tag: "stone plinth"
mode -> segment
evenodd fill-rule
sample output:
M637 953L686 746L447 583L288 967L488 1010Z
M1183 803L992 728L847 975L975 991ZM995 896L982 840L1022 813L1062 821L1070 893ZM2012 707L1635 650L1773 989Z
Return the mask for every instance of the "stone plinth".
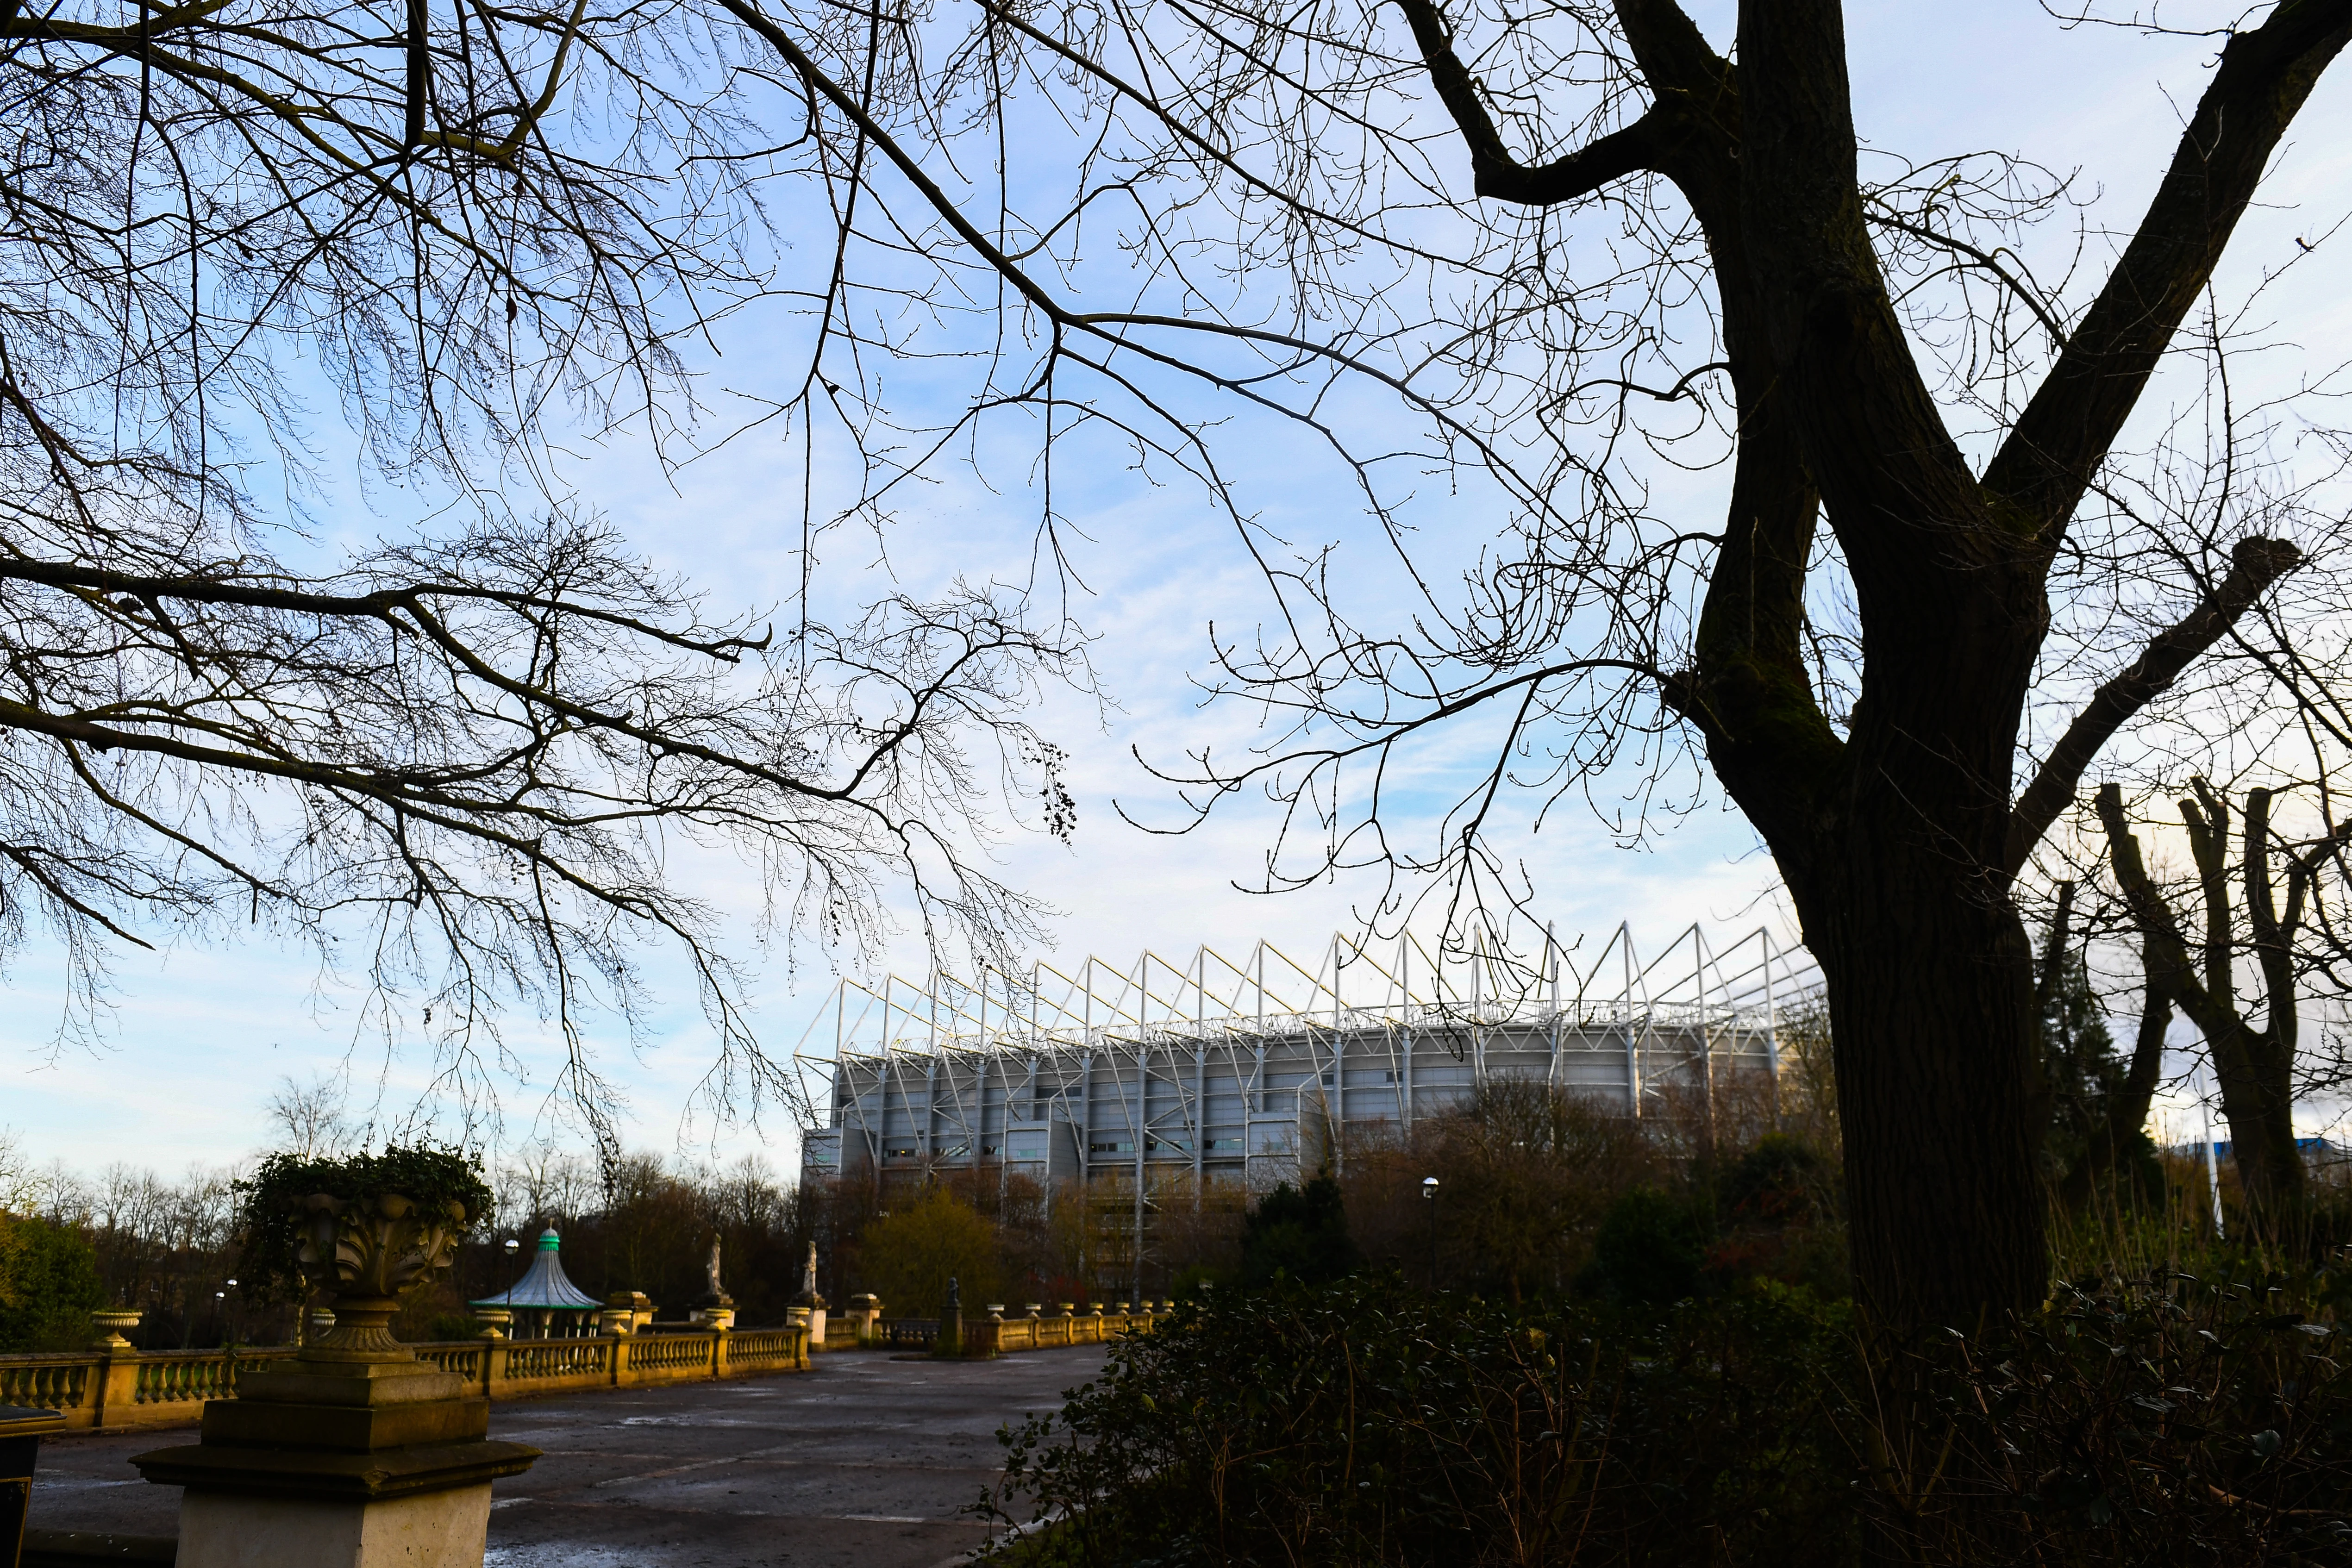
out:
M487 1440L488 1400L467 1396L464 1379L422 1363L387 1340L361 1350L330 1342L242 1377L236 1399L206 1402L200 1444L150 1452L131 1460L149 1481L184 1487L177 1562L182 1568L477 1568L483 1561L492 1479L526 1470L541 1452L528 1446Z
M854 1326L856 1343L862 1347L879 1343L882 1304L877 1297L870 1293L862 1293L850 1297L845 1317Z
M191 1490L183 1503L175 1568L271 1568L299 1563L322 1568L398 1563L404 1568L478 1568L483 1562L491 1490L487 1484L403 1496L360 1503L314 1499L264 1499Z
M787 1322L793 1326L808 1329L810 1335L809 1343L813 1351L823 1349L828 1323L828 1311L823 1305L814 1307L795 1306L787 1309Z

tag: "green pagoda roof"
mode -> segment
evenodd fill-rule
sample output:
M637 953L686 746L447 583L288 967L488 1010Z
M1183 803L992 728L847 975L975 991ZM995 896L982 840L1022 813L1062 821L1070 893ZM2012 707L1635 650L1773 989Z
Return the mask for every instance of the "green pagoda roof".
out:
M561 1242L559 1233L551 1226L541 1233L532 1264L507 1292L470 1302L477 1307L578 1311L595 1310L603 1303L579 1291L567 1278L558 1258Z

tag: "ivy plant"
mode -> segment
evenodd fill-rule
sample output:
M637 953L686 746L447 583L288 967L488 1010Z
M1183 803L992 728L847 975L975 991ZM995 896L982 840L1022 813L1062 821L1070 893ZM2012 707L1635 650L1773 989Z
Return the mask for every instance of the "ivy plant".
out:
M236 1181L240 1288L258 1301L299 1300L306 1295L299 1256L308 1233L307 1199L321 1194L347 1202L365 1201L389 1195L402 1196L426 1211L457 1209L452 1221L463 1235L487 1218L494 1198L484 1178L478 1155L456 1147L422 1143L342 1156L313 1157L280 1153L265 1157L252 1176Z

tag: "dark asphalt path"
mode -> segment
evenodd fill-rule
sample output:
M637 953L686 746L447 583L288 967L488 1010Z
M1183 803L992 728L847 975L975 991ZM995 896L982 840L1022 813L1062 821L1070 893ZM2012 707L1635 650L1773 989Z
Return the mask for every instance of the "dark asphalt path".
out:
M496 1483L487 1568L933 1568L960 1559L983 1533L961 1511L1000 1479L999 1427L1060 1404L1064 1392L1097 1374L1104 1353L1088 1346L968 1364L892 1360L875 1353L821 1354L811 1373L724 1384L590 1393L493 1406L491 1437L537 1445L547 1453L527 1474ZM33 1527L155 1535L175 1533L179 1490L140 1481L128 1456L194 1438L188 1430L51 1439L44 1444L29 1521Z

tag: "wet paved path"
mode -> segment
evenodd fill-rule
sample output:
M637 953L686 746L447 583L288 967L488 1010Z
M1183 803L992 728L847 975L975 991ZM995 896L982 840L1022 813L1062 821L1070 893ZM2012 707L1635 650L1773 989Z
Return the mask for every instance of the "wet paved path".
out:
M809 1374L722 1384L591 1393L493 1406L491 1437L537 1445L547 1454L528 1474L496 1482L487 1568L936 1568L957 1560L982 1538L982 1528L961 1511L999 1479L998 1427L1060 1404L1063 1392L1096 1375L1103 1352L1087 1346L974 1363L898 1362L870 1352L821 1355ZM44 1445L29 1522L35 1528L160 1535L175 1532L179 1490L140 1482L128 1456L194 1438L185 1430L51 1439Z

